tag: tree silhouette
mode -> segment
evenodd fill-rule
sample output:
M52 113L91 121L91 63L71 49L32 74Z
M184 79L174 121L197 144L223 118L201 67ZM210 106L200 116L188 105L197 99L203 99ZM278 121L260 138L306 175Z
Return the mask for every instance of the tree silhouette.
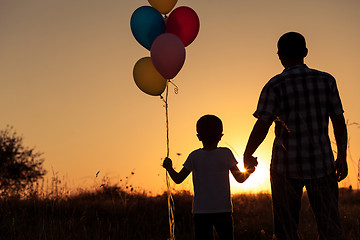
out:
M23 137L18 136L16 132L12 126L7 126L5 130L0 130L0 195L5 196L17 196L25 191L30 186L45 174L46 172L42 165L44 160L42 157L42 153L35 152L35 149L24 146L23 141Z

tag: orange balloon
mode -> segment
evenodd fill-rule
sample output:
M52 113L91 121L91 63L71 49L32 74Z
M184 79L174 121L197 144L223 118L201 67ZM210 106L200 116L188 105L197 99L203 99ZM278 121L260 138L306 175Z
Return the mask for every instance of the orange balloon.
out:
M148 0L148 1L153 8L157 9L160 13L165 14L169 13L174 7L176 5L177 1L178 0Z
M133 72L133 77L135 82L139 89L143 91L145 93L154 96L158 96L162 94L166 87L167 81L155 68L150 57L144 57L137 61L137 62L134 67Z

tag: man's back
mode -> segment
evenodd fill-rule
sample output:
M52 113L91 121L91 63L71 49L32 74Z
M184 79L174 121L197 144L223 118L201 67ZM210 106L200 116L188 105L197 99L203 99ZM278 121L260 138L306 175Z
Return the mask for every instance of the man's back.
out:
M325 176L334 171L334 160L328 133L329 116L343 113L341 102L335 80L330 74L312 69L310 69L304 64L292 66L287 68L280 74L271 79L265 86L261 94L257 110L253 115L268 118L268 120L275 119L276 124L275 129L276 136L274 144L271 167L276 172L296 178L304 178L306 179Z

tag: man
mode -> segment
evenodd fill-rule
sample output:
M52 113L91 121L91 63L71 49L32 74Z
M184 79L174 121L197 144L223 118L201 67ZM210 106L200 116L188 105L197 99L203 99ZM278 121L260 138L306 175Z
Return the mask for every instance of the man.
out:
M316 219L320 240L342 239L342 235L338 207L338 182L344 179L348 173L346 158L347 142L347 131L342 106L335 79L327 73L308 68L304 63L304 59L307 55L308 51L304 37L300 34L295 32L289 32L280 37L277 45L279 58L285 69L282 73L274 77L264 86L259 99L257 109L254 114L257 120L251 133L244 154L244 167L251 167L252 155L265 138L271 124L275 121L275 133L270 170L273 205L274 239L280 240L299 239L297 232L303 187L306 187L310 203ZM329 117L332 121L337 147L337 158L335 162L328 133Z

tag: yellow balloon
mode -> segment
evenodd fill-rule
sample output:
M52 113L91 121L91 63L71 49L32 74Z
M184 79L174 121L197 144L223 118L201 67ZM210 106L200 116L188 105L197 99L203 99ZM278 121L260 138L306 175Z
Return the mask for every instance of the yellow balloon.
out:
M137 61L137 62L134 67L133 72L133 77L135 82L139 89L143 91L143 92L153 96L158 96L162 94L166 87L167 81L155 68L150 57L144 57Z
M174 7L176 5L177 1L178 0L148 0L148 1L151 5L153 7L159 11L160 13L165 14L169 13Z

